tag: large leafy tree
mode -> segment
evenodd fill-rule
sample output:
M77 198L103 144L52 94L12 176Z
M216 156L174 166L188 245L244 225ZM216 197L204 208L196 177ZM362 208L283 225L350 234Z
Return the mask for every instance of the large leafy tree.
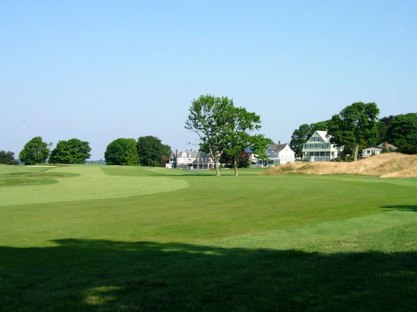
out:
M409 113L407 114L394 116L388 127L387 131L386 136L387 141L393 144L399 148L400 152L410 154L417 154L417 113Z
M0 164L12 165L16 165L17 163L17 162L14 156L14 153L10 151L6 151L0 150Z
M139 165L140 161L137 149L137 141L132 138L118 138L110 143L107 147L104 157L105 157L106 164L111 165L128 165L132 166Z
M333 116L329 124L329 133L331 136L332 143L344 147L345 152L353 153L355 162L357 160L359 148L360 146L364 147L368 145L375 145L378 135L378 121L379 109L375 103L370 103L356 102L346 107L337 115Z
M201 95L198 99L194 99L189 110L189 114L185 124L185 128L194 132L200 137L200 149L208 153L212 157L215 164L216 175L220 176L219 164L220 156L225 152L228 147L227 135L229 135L231 127L233 127L233 121L235 110L233 103L233 100L226 97L217 97L210 95Z
M51 153L49 163L75 164L82 164L90 157L90 153L91 149L88 142L73 138L74 139L59 141L55 149Z
M233 115L228 123L228 130L225 137L226 143L225 153L232 157L234 173L237 177L238 173L239 160L242 152L243 151L248 148L252 150L258 157L262 157L270 140L259 134L252 135L252 132L261 129L261 123L260 116L252 112L248 112L244 107L238 107L233 109Z
M159 166L163 167L169 159L171 152L170 146L162 144L161 140L156 137L152 136L139 137L137 145L137 149L139 156L141 165L146 166L152 166L154 167Z
M33 138L25 144L22 151L19 153L19 157L20 161L27 165L32 165L36 164L45 163L48 158L50 152L48 148L48 144L42 140L43 139L39 136Z

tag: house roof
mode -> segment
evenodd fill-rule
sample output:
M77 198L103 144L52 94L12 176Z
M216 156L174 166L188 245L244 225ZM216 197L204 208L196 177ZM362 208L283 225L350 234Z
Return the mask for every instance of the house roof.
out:
M389 143L385 142L386 143L382 143L378 145L378 147L384 149L382 148L386 148L390 150L395 150L399 149L395 146Z
M328 134L327 131L322 131L316 130L318 131L315 131L323 140L325 143L330 143L330 139L328 135L326 134Z
M374 151L378 151L376 150L380 151L383 149L379 147L371 147L363 149L364 151L367 150Z
M279 152L285 148L288 144L279 144L271 143L273 144L269 144L268 147L269 148L275 152Z

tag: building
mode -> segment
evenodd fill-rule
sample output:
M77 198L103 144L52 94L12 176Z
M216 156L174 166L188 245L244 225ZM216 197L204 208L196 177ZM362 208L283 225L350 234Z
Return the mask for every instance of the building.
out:
M211 157L209 157L207 153L199 151L187 150L180 152L176 151L176 153L171 155L169 162L166 164L166 168L173 168L193 170L205 170L214 169L214 162Z
M250 159L252 166L259 166L263 167L268 166L273 166L277 165L284 164L295 161L295 153L287 143L281 145L279 141L277 145L273 143L268 145L266 153L268 160L258 160L255 155L252 154Z
M389 142L385 142L380 144L376 147L369 147L365 149L362 150L362 157L365 158L375 155L379 155L384 149L389 152L395 152L399 149L393 145L388 143Z
M327 131L315 131L308 141L303 145L302 152L302 159L308 161L314 162L325 161L330 161L338 157L342 149L337 147L331 143Z

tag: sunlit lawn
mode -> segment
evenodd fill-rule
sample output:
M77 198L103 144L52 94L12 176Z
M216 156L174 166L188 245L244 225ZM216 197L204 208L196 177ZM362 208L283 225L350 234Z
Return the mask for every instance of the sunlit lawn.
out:
M159 310L176 311L313 311L322 310L345 311L412 311L417 307L417 179L400 179L396 180L349 176L260 176L261 170L242 170L240 177L234 177L232 171L225 171L223 177L215 177L213 172L173 170L154 168L96 166L92 165L45 168L0 166L0 311L11 311L97 311L155 311Z

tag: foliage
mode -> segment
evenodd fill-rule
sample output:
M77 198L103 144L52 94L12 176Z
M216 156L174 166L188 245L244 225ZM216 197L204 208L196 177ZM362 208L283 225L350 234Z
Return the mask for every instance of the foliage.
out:
M88 142L82 141L78 139L72 138L74 139L59 141L55 149L51 153L49 163L73 164L82 164L90 157L90 153L91 149Z
M127 165L132 166L141 164L140 163L137 147L137 140L130 138L118 138L110 143L107 147L104 155L105 159L107 165Z
M248 168L250 165L250 155L249 153L245 151L241 151L238 156L237 163L237 167L240 168ZM231 156L226 153L223 153L220 158L220 163L224 164L227 168L234 168L235 166L235 156Z
M331 120L329 126L329 133L331 136L331 142L339 146L343 146L345 152L353 154L355 162L357 160L359 148L360 146L365 147L369 145L375 145L377 137L378 131L377 127L379 110L375 103L370 103L356 102L344 108L338 115L334 115Z
M238 175L238 169L241 153L247 148L248 148L258 155L258 159L267 157L265 153L269 140L262 135L253 135L250 133L260 129L261 125L260 116L248 111L245 108L239 107L233 109L233 114L228 124L228 130L225 137L226 141L226 146L225 153L231 157L235 174Z
M214 159L216 170L216 175L221 175L218 166L222 154L226 154L233 159L233 166L235 170L235 175L238 174L237 168L241 154L246 148L250 148L260 154L264 153L268 142L266 138L261 135L252 135L252 132L260 129L260 117L254 113L248 111L242 107L235 107L232 99L225 97L215 97L211 95L206 95L193 100L190 108L188 117L185 128L195 132L200 137L200 149L208 153Z
M162 144L161 140L156 137L152 136L139 137L137 145L137 149L139 156L141 165L147 166L158 167L156 166L164 167L169 159L171 152L170 146Z
M235 108L233 104L233 100L226 97L215 97L211 95L201 95L198 99L194 99L189 110L189 114L186 123L185 128L194 132L199 136L201 142L199 147L202 151L206 152L212 157L215 164L216 171L216 175L220 176L219 164L219 160L222 153L226 151L228 143L227 141L227 137L230 133L231 123L234 119Z
M394 118L394 116L393 115L389 115L391 116L384 117L380 119L377 126L378 130L378 143L387 142L389 141L387 137L387 132L390 125Z
M386 140L394 145L398 148L400 152L410 154L417 154L417 113L409 113L402 115L398 115L393 118L388 127L386 135Z
M19 157L20 161L27 165L32 165L36 164L45 163L48 158L49 154L48 144L42 141L42 138L39 136L33 138L25 144L23 150L19 153Z
M12 165L16 165L18 163L14 156L14 153L10 151L6 151L0 150L0 164Z

